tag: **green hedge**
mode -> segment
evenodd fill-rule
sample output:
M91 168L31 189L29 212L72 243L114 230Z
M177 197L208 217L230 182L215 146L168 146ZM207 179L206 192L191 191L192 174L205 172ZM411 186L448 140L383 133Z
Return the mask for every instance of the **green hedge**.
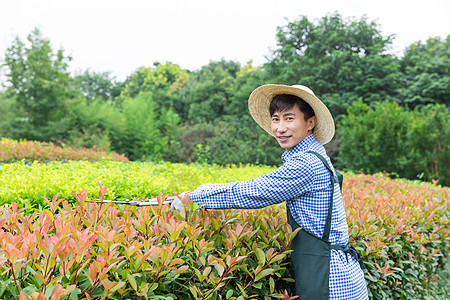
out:
M361 170L368 173L384 172L393 173L402 178L419 179L430 181L434 180L445 186L450 186L450 174L447 169L450 164L450 117L448 108L444 105L431 105L410 111L393 102L378 102L374 109L369 108L364 102L358 101L349 108L348 115L344 117L337 131L340 137L340 143L338 165L351 170Z
M65 163L56 161L45 164L20 162L0 165L0 205L16 202L21 207L26 207L30 209L38 209L46 204L42 197L52 198L56 194L72 203L76 200L70 191L87 190L89 197L98 197L98 183L109 188L106 194L106 199L127 199L155 197L161 193L166 194L172 194L182 191L191 190L206 182L226 182L250 179L269 172L275 168L261 166L231 165L223 167L208 165L160 163L129 162L125 163L114 161L89 162L85 161L69 161Z

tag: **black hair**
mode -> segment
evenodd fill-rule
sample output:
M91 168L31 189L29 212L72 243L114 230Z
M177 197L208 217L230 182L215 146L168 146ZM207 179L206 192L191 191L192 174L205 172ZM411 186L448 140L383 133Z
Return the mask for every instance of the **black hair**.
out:
M304 115L304 120L306 121L315 115L314 111L310 105L305 101L299 97L294 95L288 94L281 94L274 96L270 104L269 110L270 112L270 116L273 116L274 113L278 111L281 112L293 108L296 103L300 110Z

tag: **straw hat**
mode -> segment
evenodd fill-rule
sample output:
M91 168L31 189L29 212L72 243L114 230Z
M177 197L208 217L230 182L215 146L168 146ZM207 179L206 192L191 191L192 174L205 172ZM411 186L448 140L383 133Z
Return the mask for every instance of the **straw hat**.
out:
M286 86L286 85L267 84L256 88L250 95L248 102L250 113L257 124L270 134L272 135L271 124L271 118L269 110L270 104L274 96L281 94L291 94L299 97L309 104L314 111L317 121L313 132L315 139L323 145L331 141L335 132L335 127L333 119L328 109L314 94L308 87L301 85Z

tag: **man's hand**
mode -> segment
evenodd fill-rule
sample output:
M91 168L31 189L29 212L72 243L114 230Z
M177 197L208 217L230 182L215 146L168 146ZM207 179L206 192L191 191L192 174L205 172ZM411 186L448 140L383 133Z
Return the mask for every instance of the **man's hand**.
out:
M185 210L185 201L186 203L185 196L189 193L187 192L183 192L176 196L175 196L171 204L171 208L179 212L184 214Z
M195 191L198 191L210 189L215 187L215 185L211 183L205 183L207 184L203 184L198 187Z
M185 210L185 203L189 202L190 200L188 194L190 192L183 192L176 196L175 196L171 204L171 208L179 212L184 214ZM211 189L215 187L215 185L211 183L207 183L199 186L195 191L199 191L204 190Z

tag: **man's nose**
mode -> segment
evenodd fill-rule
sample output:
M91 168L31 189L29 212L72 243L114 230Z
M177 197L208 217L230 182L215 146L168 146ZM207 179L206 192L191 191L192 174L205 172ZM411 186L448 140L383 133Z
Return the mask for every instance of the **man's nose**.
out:
M277 131L280 132L285 132L287 129L285 122L281 121L280 120L277 127Z

